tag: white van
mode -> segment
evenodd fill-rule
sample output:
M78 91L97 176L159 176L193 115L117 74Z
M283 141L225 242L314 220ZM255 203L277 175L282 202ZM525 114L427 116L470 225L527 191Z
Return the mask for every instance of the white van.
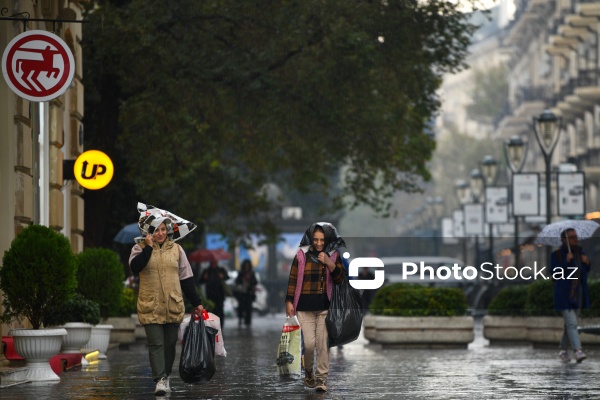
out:
M464 287L475 283L475 280L468 280L463 273L465 265L463 261L459 259L448 257L416 256L410 256L408 257L380 257L384 265L385 279L385 283L401 283L420 284L430 286L453 286Z

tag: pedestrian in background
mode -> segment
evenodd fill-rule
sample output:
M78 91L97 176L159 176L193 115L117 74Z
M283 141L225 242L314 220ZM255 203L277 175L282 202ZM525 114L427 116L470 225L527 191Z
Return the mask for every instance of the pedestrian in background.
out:
M196 290L192 271L183 248L173 241L173 223L170 218L147 215L140 218L138 225L144 238L132 248L129 263L132 272L139 275L139 290L137 306L138 318L146 333L149 356L153 379L156 383L155 395L163 396L170 391L170 377L176 354L176 346L179 326L184 317L185 309L182 292L194 308L193 312L200 317L203 309L201 299Z
M226 295L226 282L229 278L228 271L224 268L219 266L217 260L211 260L209 266L201 274L200 283L205 285L205 292L207 299L213 301L215 305L212 312L220 318L221 328L223 331L225 318L224 311L224 303Z
M333 288L333 284L342 284L344 280L344 269L339 252L336 249L345 245L334 226L328 223L315 223L308 228L301 242L301 246L309 244L308 251L299 250L291 265L286 298L286 312L289 317L297 314L300 323L304 344L304 357L305 377L304 382L307 387L323 392L327 391L326 381L329 370L329 357L328 334L325 322L329 307ZM315 351L316 349L316 374L313 369L314 365Z
M578 329L578 316L582 308L589 308L590 302L587 278L590 268L590 261L579 244L575 229L567 229L560 233L562 244L559 249L552 252L550 266L553 278L558 271L562 270L562 279L554 279L554 308L562 313L564 320L564 329L560 344L559 358L564 362L570 362L570 357L568 352L569 346L574 352L575 360L579 363L588 357L582 350Z
M256 298L257 279L253 270L252 264L250 260L246 259L241 263L240 271L234 282L234 296L238 302L237 314L238 316L238 326L242 327L242 320L246 326L250 326L252 318L252 305Z

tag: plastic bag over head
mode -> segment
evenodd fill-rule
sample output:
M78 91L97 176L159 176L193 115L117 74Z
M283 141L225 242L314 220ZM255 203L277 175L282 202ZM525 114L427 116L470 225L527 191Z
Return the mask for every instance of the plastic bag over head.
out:
M134 238L136 243L140 243L148 233L153 234L154 230L164 222L167 229L167 237L174 241L178 241L194 230L197 226L193 223L178 216L168 211L160 209L154 206L138 202L137 208L140 213L138 224L142 236Z
M344 241L338 233L334 225L328 222L318 222L311 225L306 231L300 243L300 247L314 244L313 243L313 238L314 232L316 227L320 227L323 229L325 238L325 243L323 251L329 254L335 250L341 247L347 247Z

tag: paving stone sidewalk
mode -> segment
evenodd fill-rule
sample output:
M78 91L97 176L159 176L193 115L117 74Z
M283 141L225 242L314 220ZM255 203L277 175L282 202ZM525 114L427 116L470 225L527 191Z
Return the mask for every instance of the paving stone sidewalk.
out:
M490 347L481 334L481 324L476 324L476 340L465 350L390 350L371 345L362 337L352 344L332 349L328 393L318 394L313 390L304 388L300 380L281 379L276 375L275 358L281 327L285 318L283 314L254 318L252 328L238 328L233 319L225 320L224 335L227 358L217 357L217 372L211 381L202 385L185 385L176 372L172 382L173 391L168 399L437 399L600 399L600 350L588 350L589 358L580 364L573 363L563 364L558 361L558 350L536 349L528 347ZM154 399L151 375L145 343L139 342L126 348L114 348L107 351L108 359L89 366L61 373L61 382L49 384L23 384L0 390L0 400L87 399Z

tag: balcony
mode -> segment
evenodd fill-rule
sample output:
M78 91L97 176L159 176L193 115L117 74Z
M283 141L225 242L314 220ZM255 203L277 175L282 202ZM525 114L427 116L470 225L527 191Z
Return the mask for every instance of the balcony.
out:
M585 101L595 102L600 100L600 76L598 70L595 69L591 70L580 70L574 84L574 94L580 98Z
M584 17L600 17L600 3L596 0L580 0L578 5L576 6L576 10L578 14Z

